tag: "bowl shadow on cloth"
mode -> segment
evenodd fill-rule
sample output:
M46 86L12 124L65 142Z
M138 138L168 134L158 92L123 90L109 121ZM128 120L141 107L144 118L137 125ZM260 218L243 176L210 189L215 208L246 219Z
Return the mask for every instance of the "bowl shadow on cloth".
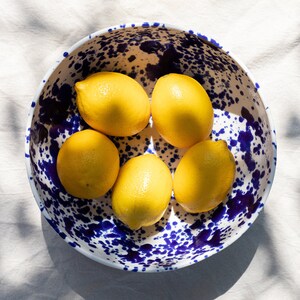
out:
M142 296L146 299L152 299L156 297L183 299L187 297L191 299L198 299L200 294L202 299L214 299L228 291L239 279L247 269L251 262L260 243L269 251L272 258L272 264L270 267L270 276L278 273L276 258L274 252L272 255L272 242L268 234L266 227L266 217L264 213L261 213L258 219L244 235L230 246L218 253L192 266L173 271L158 273L137 273L124 271L108 267L90 260L76 251L56 235L54 231L49 229L49 225L46 220L42 216L42 223L43 233L49 254L58 275L71 289L80 295L85 299L94 299L101 294L101 299L109 299L121 297L123 299L138 299Z

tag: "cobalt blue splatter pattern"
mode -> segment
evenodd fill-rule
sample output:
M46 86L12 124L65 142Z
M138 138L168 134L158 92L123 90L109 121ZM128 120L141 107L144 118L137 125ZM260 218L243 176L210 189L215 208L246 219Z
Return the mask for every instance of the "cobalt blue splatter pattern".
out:
M196 263L222 250L242 235L253 222L264 205L271 186L275 170L276 154L275 132L269 117L269 109L265 107L259 92L259 85L251 79L250 73L215 41L189 30L183 30L157 23L144 23L139 25L131 24L122 25L89 35L71 49L63 53L60 62L43 80L37 96L31 104L26 139L25 155L29 179L35 198L44 216L61 237L73 247L90 258L107 265L135 272L151 272L172 270ZM66 193L58 178L56 170L56 158L61 145L71 134L89 127L79 115L75 102L74 83L97 71L112 71L124 73L137 80L146 90L150 98L155 83L158 78L169 73L182 73L193 77L203 85L210 97L214 108L214 124L211 136L213 140L225 139L236 160L236 177L232 189L222 204L208 213L196 214L188 214L178 205L173 197L163 218L153 226L132 231L114 217L111 206L110 192L100 199L88 200L75 198ZM148 126L140 133L131 137L110 137L119 150L122 166L129 158L146 153L155 153L162 158L173 173L185 149L178 149L165 142L156 131L150 118Z

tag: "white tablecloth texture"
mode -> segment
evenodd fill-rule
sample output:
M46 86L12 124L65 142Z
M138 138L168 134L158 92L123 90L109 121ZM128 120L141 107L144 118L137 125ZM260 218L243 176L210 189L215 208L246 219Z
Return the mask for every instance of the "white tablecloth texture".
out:
M300 0L264 0L258 1L222 0L180 0L142 1L135 0L95 1L75 1L1 0L0 23L0 172L0 299L230 299L285 299L300 299ZM149 274L133 273L110 268L92 261L77 252L60 238L43 218L33 197L27 178L24 160L24 138L29 107L39 84L46 72L63 52L84 36L103 28L118 24L144 21L158 21L192 29L218 41L223 47L236 54L250 70L261 87L262 94L270 107L277 133L278 147L278 162L273 186L264 210L253 225L238 241L219 253L195 265L172 272Z

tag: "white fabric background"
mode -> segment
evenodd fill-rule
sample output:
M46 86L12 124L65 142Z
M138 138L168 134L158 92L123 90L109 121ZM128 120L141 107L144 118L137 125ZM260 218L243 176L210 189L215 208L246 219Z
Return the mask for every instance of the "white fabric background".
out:
M132 0L100 1L76 1L0 0L0 144L0 299L223 299L300 299L300 104L300 2L296 0L242 1L238 0L184 1L177 0L145 1ZM31 193L25 170L24 157L24 138L27 115L31 101L41 79L60 54L78 40L92 32L117 24L141 21L160 21L192 29L218 41L223 46L237 55L253 73L271 110L277 131L278 145L278 161L275 180L264 211L250 229L235 243L220 253L191 267L172 272L156 274L137 274L112 269L95 263L84 257L69 246L57 235L42 217Z

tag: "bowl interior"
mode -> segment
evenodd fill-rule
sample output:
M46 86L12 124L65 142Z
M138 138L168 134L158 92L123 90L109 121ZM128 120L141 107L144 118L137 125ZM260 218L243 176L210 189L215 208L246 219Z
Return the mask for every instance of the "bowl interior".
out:
M137 26L123 26L102 31L89 36L77 44L69 51L64 53L64 58L44 80L41 90L32 105L27 138L29 174L31 185L36 199L41 210L54 229L72 246L94 260L118 268L135 271L151 271L170 270L189 265L202 260L226 247L239 237L253 222L262 208L271 185L275 157L273 133L266 109L258 91L258 84L253 82L243 67L217 44L208 40L202 36L171 27L154 23ZM216 140L221 139L226 140L235 158L237 171L233 187L224 202L211 212L200 214L189 214L182 210L173 197L170 201L169 206L163 218L155 225L132 232L112 215L110 191L103 197L89 201L75 198L67 194L60 183L56 171L56 159L60 146L73 133L88 127L81 118L75 104L74 83L97 71L114 71L126 74L137 80L145 89L150 98L155 82L160 76L170 73L183 73L196 79L204 86L212 101L215 116L211 139ZM184 152L166 143L156 131L150 119L148 126L140 133L131 137L110 137L119 149L122 166L129 158L148 152L159 155L173 172Z

